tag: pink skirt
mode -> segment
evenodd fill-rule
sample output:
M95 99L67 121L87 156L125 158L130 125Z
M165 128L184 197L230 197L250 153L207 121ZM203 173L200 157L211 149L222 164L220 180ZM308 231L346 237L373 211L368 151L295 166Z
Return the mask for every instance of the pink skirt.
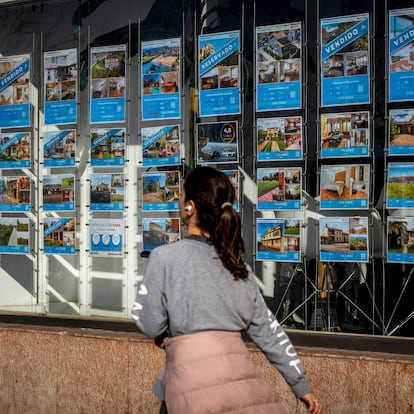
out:
M204 414L208 413L269 414L286 414L275 391L265 379L250 359L248 351L239 332L215 331L207 331L173 338L166 338L164 342L167 356L165 379L166 403L169 414Z

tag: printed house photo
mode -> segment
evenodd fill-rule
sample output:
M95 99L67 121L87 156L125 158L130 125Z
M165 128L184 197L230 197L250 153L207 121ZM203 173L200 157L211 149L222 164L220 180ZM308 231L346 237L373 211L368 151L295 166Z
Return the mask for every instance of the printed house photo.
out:
M156 165L156 158L167 158L173 156L179 155L180 151L179 126L175 124L174 126L158 127L145 127L141 129L144 165ZM151 163L147 163L148 159L151 159Z
M29 219L25 218L6 218L2 217L0 220L0 250L3 252L7 252L8 248L12 248L17 246L22 246L29 247ZM13 248L9 251L13 253Z
M358 251L367 252L368 248L368 217L343 217L339 218L331 217L322 217L319 221L320 249L321 252L342 253L349 253L353 251ZM334 257L338 260L346 258L348 257L345 255L338 255Z
M414 154L414 109L398 109L398 110L389 110L389 136L390 154L396 153L397 154ZM400 147L400 152L394 152L394 147Z
M224 88L237 87L239 82L239 54L233 53L224 59L200 78L200 88L203 90L219 89ZM215 53L215 48L211 43L207 43L201 48L199 56L201 61L207 58L212 54Z
M147 46L144 41L142 49L142 64L143 84L144 94L163 93L162 94L179 92L179 77L180 49L179 45L173 45L161 44L154 46Z
M180 184L178 171L173 171L171 172L164 172L143 174L143 203L166 203L179 200L179 186Z
M97 99L113 97L123 97L125 94L125 50L110 50L112 51L96 52L91 52L92 60L91 70L92 88L92 99Z
M23 71L20 76L16 76L9 86L2 90L0 94L0 105L26 104L29 103L29 92L30 70L26 71ZM11 72L23 64L26 60L30 59L30 55L24 56L22 55L21 57L17 56L12 57L0 58L0 78L4 78Z
M75 191L74 187L75 183L75 179L74 175L49 175L43 177L43 201L44 205L56 205L68 203L73 203L75 198Z
M174 243L180 239L180 219L176 218L163 219L149 218L143 218L143 251L150 251L157 247L161 245Z
M347 148L363 146L368 146L369 134L369 112L349 112L345 113L321 114L321 139L322 155L323 153L323 149L330 148Z
M369 37L367 32L342 48L338 49L338 53L330 57L323 62L323 74L324 78L346 76L351 76L367 74L368 64L368 55ZM322 47L338 37L343 33L347 31L360 22L356 20L354 21L346 21L322 25L321 31L322 43Z
M410 72L414 71L414 59L412 47L412 42L409 42L407 45L398 49L390 56L391 60L390 67L391 72ZM400 32L399 28L403 29L404 28L412 27L413 21L412 16L406 15L401 15L399 16L393 16L393 19L397 20L392 25L392 33L393 37L399 36L402 32ZM405 23L402 22L405 20Z
M111 174L91 174L91 180L90 193L91 203L98 204L102 204L123 203L125 198L124 195L125 178L125 174L115 173Z
M289 25L279 25L263 27L257 34L257 65L258 83L294 82L300 80L301 70L301 61L300 57L301 49L301 38L300 23L293 23Z
M320 196L321 200L341 200L364 199L368 199L369 195L369 173L370 175L369 165L332 165L328 166L324 164L321 168Z
M64 219L61 225L57 226L53 231L49 232L48 229L62 221L62 219L60 218L44 217L44 230L45 234L44 241L44 247L51 247L75 246L76 236L76 219L72 218L67 220Z
M110 129L93 129L90 131L91 147L91 163L93 164L99 160L104 161L102 160L119 159L123 159L125 155L125 128L120 128L115 131ZM107 134L107 138L102 140L102 138Z
M300 252L300 220L294 219L258 219L257 226L257 251L259 252L264 251L279 252L283 253L289 251Z
M30 186L31 182L29 177L24 176L16 177L8 176L10 177L0 177L0 211L3 210L8 209L7 206L13 205L30 204Z
M76 130L72 129L73 130L68 130L50 131L44 132L44 152L43 154L44 158L45 166L58 166L59 164L58 160L64 160L73 159L74 162L76 147Z
M67 53L57 53L59 52L45 54L44 68L45 74L45 81L46 101L49 102L65 100L72 100L76 99L77 69L77 58L76 49L68 50Z
M395 217L389 216L387 219L387 261L406 262L414 262L414 217Z
M399 207L414 208L414 167L413 163L407 163L389 163L388 166L387 191L387 207Z
M258 194L258 202L280 202L288 200L299 200L301 197L301 170L298 168L285 168L283 169L258 169L258 180L257 184Z
M287 117L285 118L267 118L257 119L257 132L258 154L259 160L262 153L275 153L284 151L301 150L302 144L302 121L301 117Z
M27 133L4 133L0 134L0 147L2 150L0 153L0 168L10 168L14 165L20 164L21 162L30 163L31 157L31 135L28 131Z

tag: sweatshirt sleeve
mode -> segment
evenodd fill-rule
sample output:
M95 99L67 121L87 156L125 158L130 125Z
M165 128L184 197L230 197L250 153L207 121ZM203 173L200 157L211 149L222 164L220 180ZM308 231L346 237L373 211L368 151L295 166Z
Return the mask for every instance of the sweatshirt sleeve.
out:
M264 353L270 362L277 368L291 388L296 397L299 398L312 390L307 380L305 370L290 340L285 332L270 310L268 309L260 292L256 284L256 297L253 317L251 323L248 327L247 332L252 340Z
M143 280L140 285L137 294L135 302L132 307L132 317L141 332L150 338L154 338L164 333L168 326L168 315L166 307L166 300L164 292L165 276L165 266L162 259L162 255L156 249L151 252L147 265Z

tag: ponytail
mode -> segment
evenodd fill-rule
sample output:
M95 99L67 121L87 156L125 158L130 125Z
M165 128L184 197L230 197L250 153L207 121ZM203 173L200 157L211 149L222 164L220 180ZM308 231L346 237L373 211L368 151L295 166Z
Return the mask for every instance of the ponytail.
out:
M193 200L197 210L199 227L206 233L210 235L209 240L215 247L219 257L224 265L232 274L235 280L244 279L248 277L248 271L244 259L245 250L241 232L241 221L239 216L232 206L235 198L235 190L229 179L225 173L212 167L200 166L192 170L186 177L184 181L184 188L186 201Z

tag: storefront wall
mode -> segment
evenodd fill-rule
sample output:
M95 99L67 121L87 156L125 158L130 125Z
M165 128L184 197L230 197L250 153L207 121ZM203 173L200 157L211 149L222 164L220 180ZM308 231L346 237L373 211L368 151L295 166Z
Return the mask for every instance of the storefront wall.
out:
M2 202L0 227L22 233L16 238L3 234L0 248L0 310L8 315L24 313L129 320L131 307L151 248L158 243L177 239L177 228L184 235L176 204L179 182L189 168L204 163L228 171L240 190L238 205L243 224L247 260L254 269L267 302L285 326L297 329L413 337L412 278L412 255L410 175L411 145L403 144L395 154L390 141L403 131L411 131L390 110L410 114L411 100L404 90L414 86L410 79L391 84L400 91L395 95L388 82L401 56L391 55L389 41L391 34L390 12L414 6L410 1L294 1L270 4L264 1L179 2L157 1L63 1L15 2L0 6L2 89L5 101L0 105ZM220 44L220 35L238 51L228 56L225 64L203 74L198 55L207 50L208 42ZM13 202L10 208L3 193L10 179L17 175L31 178L31 198L26 209ZM340 38L340 31L360 22L368 22L368 29L335 55L327 51L330 39ZM286 230L277 248L268 250L261 243L262 228L280 225ZM16 141L21 156L12 158L5 139L20 133L30 137L29 157L25 139ZM26 74L18 82L7 84L11 65L23 65L30 59ZM401 167L405 168L403 195L392 196L390 191L402 176L393 179L389 173ZM169 132L149 144L152 128ZM206 130L220 136L208 150ZM154 49L161 58L146 66ZM53 148L49 137L54 134L61 142ZM61 233L55 238L51 229L57 222ZM411 51L405 69L410 72ZM220 128L234 135L219 135Z

